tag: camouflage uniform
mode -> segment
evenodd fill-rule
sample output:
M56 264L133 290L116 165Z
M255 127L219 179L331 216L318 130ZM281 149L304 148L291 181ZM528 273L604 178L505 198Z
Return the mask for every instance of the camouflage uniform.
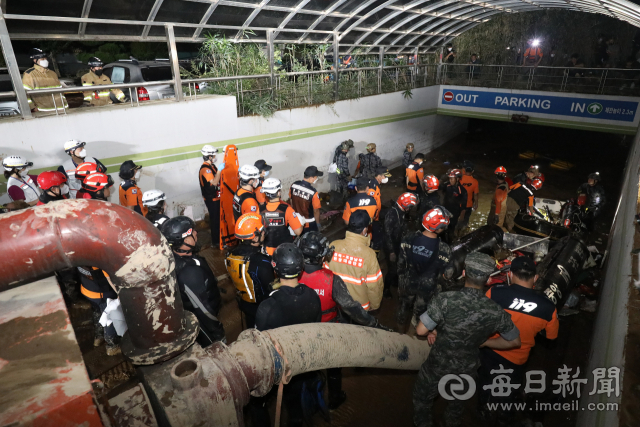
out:
M403 159L402 163L404 168L406 169L412 162L413 161L412 156L412 154L406 150L405 150L403 154Z
M416 232L405 237L402 241L398 259L399 285L398 289L399 301L396 317L399 327L403 329L409 313L414 312L416 318L425 311L428 303L437 291L437 282L449 260L451 253L450 246L440 240L437 252L434 251L426 263L415 265L411 263L411 254L416 248L415 242L422 236L422 232Z
M418 427L433 426L432 414L433 400L438 396L438 385L441 378L448 374L465 374L475 378L479 362L479 346L497 331L506 340L516 339L519 335L519 331L507 313L496 303L485 296L482 289L465 287L461 290L440 293L429 302L426 312L420 316L421 322L430 330L437 328L437 337L428 358L422 366L415 384L413 393L414 413L414 424ZM444 416L446 427L460 426L465 400L451 400L446 408Z
M361 153L359 156L360 171L363 176L367 178L371 179L375 178L375 172L382 164L380 157L373 153L366 153L368 154Z
M392 286L397 286L398 282L397 265L397 260L400 254L400 247L402 236L406 233L405 219L406 213L394 202L392 208L386 211L384 218L384 227L383 246L387 262L387 273L384 280L384 289L386 293ZM396 255L396 261L392 262L390 258L391 253Z
M333 161L337 166L337 191L342 194L343 200L346 200L348 197L348 185L350 180L349 161L346 153L342 153L341 146L338 146L335 152Z

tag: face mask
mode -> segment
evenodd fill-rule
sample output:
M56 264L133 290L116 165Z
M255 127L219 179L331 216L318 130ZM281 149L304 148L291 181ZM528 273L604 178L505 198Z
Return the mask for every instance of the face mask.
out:
M27 169L26 167L25 169L19 172L19 173L22 177L26 177L28 175L29 171L28 167Z
M102 76L103 72L103 70L101 69L97 70L94 71L94 72L98 77Z
M265 178L269 176L270 172L271 171L265 171L263 177Z
M49 63L47 59L41 59L43 60L39 61L39 65L43 67L44 68L48 68Z
M257 188L259 184L259 180L255 179L252 184L253 189L254 188Z
M60 189L61 195L65 195L69 193L69 188L67 184L64 184L60 186Z
M319 180L319 178L316 178L313 182L313 184L316 184Z
M451 51L452 49L453 48L448 48L448 51Z
M141 173L139 170L135 172L134 178L135 180L139 180L141 175Z
M389 178L388 177L384 177L381 181L382 184L386 184L389 180Z
M76 156L83 159L85 158L87 153L86 151L87 150L83 148L80 152L76 154Z

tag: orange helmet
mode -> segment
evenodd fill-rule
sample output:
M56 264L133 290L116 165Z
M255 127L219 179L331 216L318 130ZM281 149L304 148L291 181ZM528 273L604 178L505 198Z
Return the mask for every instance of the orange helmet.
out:
M409 210L412 206L416 206L418 201L416 195L412 193L406 192L401 195L397 200L397 204L405 211Z
M434 208L425 213L422 220L422 224L424 228L432 232L435 232L441 229L447 228L450 222L449 217L439 208Z
M95 172L87 176L83 181L81 185L84 190L91 192L96 192L110 186L110 176L100 172Z
M460 178L462 176L462 172L458 169L451 169L448 174L448 177L456 177Z
M494 174L499 175L497 174L502 174L506 175L507 173L506 167L500 166L494 171Z
M237 222L235 226L235 237L242 240L248 240L260 235L264 227L262 216L258 214L254 213L246 213L239 217Z
M542 186L543 182L541 179L537 178L534 178L531 184L534 189L539 190Z
M91 174L98 172L102 172L95 163L91 162L85 162L77 166L75 173L75 178L82 181Z
M423 178L423 182L426 188L430 191L434 190L438 190L439 186L439 182L438 178L433 175L428 175Z

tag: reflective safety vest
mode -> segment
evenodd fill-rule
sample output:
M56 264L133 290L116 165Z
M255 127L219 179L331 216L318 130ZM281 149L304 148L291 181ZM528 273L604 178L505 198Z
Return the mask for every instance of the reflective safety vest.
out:
M7 192L11 186L17 186L21 188L25 196L25 202L28 203L38 200L41 193L40 189L30 176L26 177L22 180L14 178L16 177L10 176L7 182Z
M322 314L321 322L337 322L338 310L337 305L332 296L333 284L333 272L325 268L309 274L304 271L298 282L307 286L316 291L320 299Z
M418 172L420 168L419 164L413 161L407 168L406 175L408 176L407 189L412 192L417 192L420 188L419 183Z
M125 94L119 89L113 89L108 90L90 91L84 91L84 100L95 106L103 106L111 103L110 95L112 92L117 99L122 102L125 98ZM94 72L90 72L82 76L81 81L83 86L105 85L109 85L113 84L109 77L104 74L98 77Z
M256 303L256 296L252 279L247 271L249 266L249 259L250 255L229 255L225 260L226 267L231 280L235 286L239 295L243 301L251 303Z
M240 187L234 196L233 201L233 213L236 222L242 214L242 206L245 200L251 198L257 201L254 193L246 190Z
M290 197L292 206L295 211L305 217L306 222L315 222L313 203L313 199L317 192L315 188L309 183L305 181L295 181L290 188Z
M289 207L289 205L285 203L280 203L275 211L269 211L265 209L262 213L263 220L265 227L265 236L264 245L268 248L276 248L283 243L289 243L293 241L292 237L289 231L286 216L286 212Z

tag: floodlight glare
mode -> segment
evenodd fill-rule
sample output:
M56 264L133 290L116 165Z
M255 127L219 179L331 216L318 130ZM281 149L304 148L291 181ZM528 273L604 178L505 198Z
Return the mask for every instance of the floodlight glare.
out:
M532 46L534 46L534 47L539 45L540 42L539 39L534 39L532 42Z

